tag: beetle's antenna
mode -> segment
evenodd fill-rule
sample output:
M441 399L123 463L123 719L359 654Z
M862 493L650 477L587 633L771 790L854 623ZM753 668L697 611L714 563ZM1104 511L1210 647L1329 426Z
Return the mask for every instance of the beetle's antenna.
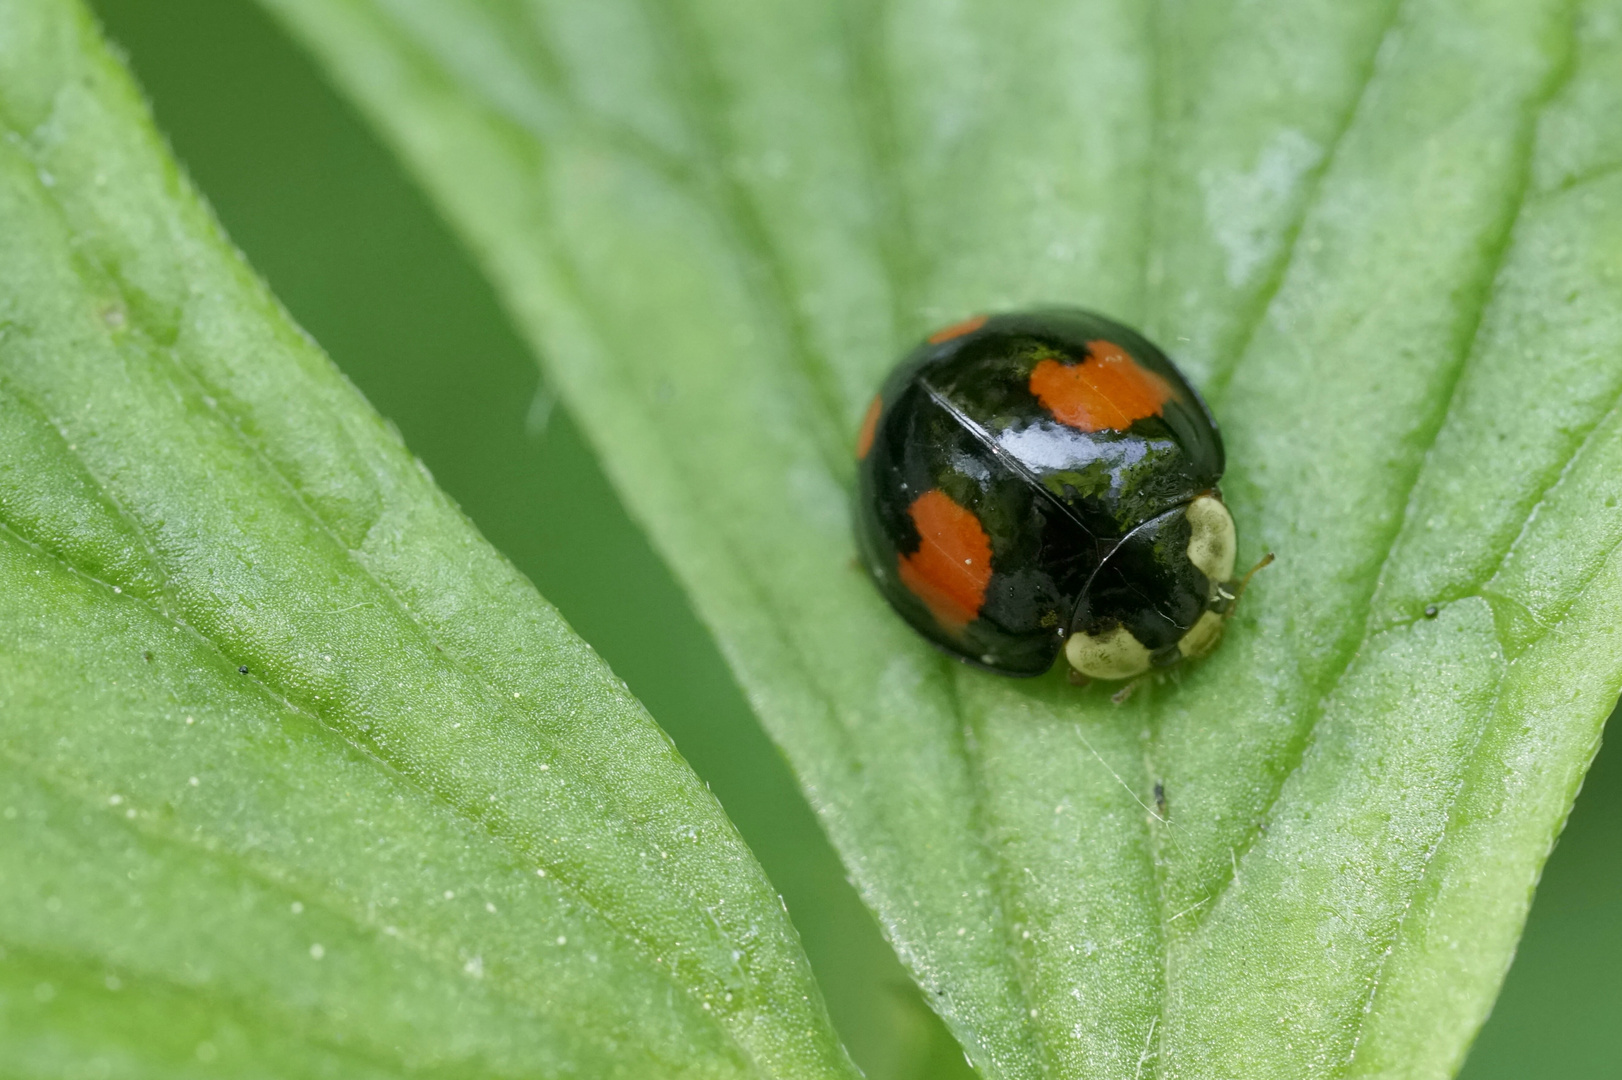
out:
M1231 618L1252 578L1261 570L1271 564L1275 558L1274 553L1268 551L1238 582L1229 601L1227 610L1224 614L1224 618Z

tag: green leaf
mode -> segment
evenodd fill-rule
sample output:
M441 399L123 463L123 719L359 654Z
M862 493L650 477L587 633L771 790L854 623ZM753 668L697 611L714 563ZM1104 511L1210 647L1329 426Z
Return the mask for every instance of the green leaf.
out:
M717 804L622 684L467 523L400 443L247 270L167 156L125 71L107 54L82 6L66 0L0 2L0 625L0 1070L12 1076L175 1075L852 1077L776 895Z
M899 953L981 1070L991 1077L1441 1077L1456 1070L1502 979L1536 881L1622 684L1622 513L1622 121L1622 2L1555 0L1029 0L1025 3L823 0L263 0L308 41L412 163L483 260L595 442L617 487L684 580ZM1227 494L1249 556L1277 552L1212 660L1115 708L1104 689L1009 681L957 667L930 651L886 608L854 564L847 511L852 433L883 372L924 330L972 313L1044 302L1078 303L1141 324L1174 352L1208 395L1228 438Z

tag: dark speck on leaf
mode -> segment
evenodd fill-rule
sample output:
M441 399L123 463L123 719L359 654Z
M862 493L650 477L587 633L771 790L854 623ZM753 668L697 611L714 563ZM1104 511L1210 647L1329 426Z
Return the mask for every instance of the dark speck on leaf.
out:
M1163 781L1157 781L1154 785L1153 792L1156 806L1160 816L1163 818L1167 815L1167 805Z
M239 673L245 675L249 673L249 669L246 665L238 667Z
M153 655L151 651L145 651L143 654L145 661L150 662L153 660Z
M1433 619L1437 617L1439 613L1439 607L1434 604L1428 604L1424 610L1424 616L1428 619Z

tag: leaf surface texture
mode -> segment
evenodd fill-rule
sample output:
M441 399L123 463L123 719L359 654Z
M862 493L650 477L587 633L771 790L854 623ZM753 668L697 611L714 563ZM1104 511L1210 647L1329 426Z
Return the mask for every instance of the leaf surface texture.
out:
M165 151L126 72L107 52L82 6L63 0L0 3L0 696L0 1057L15 1075L851 1077L779 899L713 798L618 679L475 530L244 265Z
M481 258L590 434L619 490L686 584L899 954L988 1077L1441 1077L1456 1070L1500 983L1540 870L1621 686L1617 398L1622 389L1621 9L1614 0L1162 0L791 2L787 0L263 0L314 48L411 163ZM1230 466L1224 486L1248 558L1275 551L1215 658L1117 708L1103 689L1012 682L952 666L902 626L855 567L848 518L852 441L871 394L900 352L930 329L977 312L1056 302L1089 307L1142 326L1181 361L1222 421Z

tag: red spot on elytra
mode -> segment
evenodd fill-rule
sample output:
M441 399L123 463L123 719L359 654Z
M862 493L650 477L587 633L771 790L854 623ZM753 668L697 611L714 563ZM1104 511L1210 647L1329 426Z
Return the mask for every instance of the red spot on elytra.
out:
M940 624L956 633L979 614L992 573L990 540L977 517L937 488L916 499L908 510L922 541L916 552L898 557L898 571L903 584L925 604Z
M932 345L938 345L975 331L982 327L987 322L987 315L977 315L941 329L928 337L927 342Z
M1105 340L1087 342L1090 356L1080 364L1068 365L1051 358L1040 361L1032 372L1029 385L1033 395L1062 423L1085 432L1128 429L1133 421L1160 414L1164 404L1176 395L1167 380L1141 366L1120 346Z
M877 425L882 409L882 399L876 395L866 412L858 433L856 445L856 460L864 460L871 448Z

